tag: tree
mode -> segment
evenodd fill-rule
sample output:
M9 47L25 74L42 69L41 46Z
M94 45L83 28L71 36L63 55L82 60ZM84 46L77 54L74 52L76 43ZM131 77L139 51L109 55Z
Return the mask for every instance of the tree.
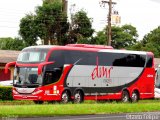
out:
M145 35L142 41L143 46L144 45L151 42L152 43L156 44L160 44L160 26L157 27L157 28L153 30L149 33Z
M13 38L15 39L8 37L10 38L0 38L0 49L3 50L21 50L25 47L26 47L25 43L21 40L19 39L21 38Z
M88 43L89 41L89 39L87 38L91 37L94 31L94 29L92 29L92 25L91 18L89 18L87 17L87 13L84 11L82 10L78 12L74 15L73 15L71 19L72 19L71 25L69 33L69 38L72 43Z
M138 35L137 32L136 28L131 25L123 25L122 27L114 26L112 26L112 37L111 46L112 46L117 49L122 48L126 48L135 44L136 44ZM98 32L96 38L95 36L96 41L95 41L96 43L94 44L106 44L107 39L108 39L106 35L106 29L105 29L102 31Z
M138 36L136 28L131 25L124 25L121 27L112 27L112 46L115 48L119 48L117 49L122 48L126 48L135 44L137 41Z
M141 43L141 41L138 41L137 43L131 46L127 47L127 49L132 50L142 51L143 47Z
M57 0L47 0L43 2L43 5L38 7L36 11L37 15L37 20L38 24L42 30L40 31L39 35L41 39L44 39L44 44L48 44L49 40L51 44L65 44L65 43L64 39L67 33L69 27L69 23L67 23L67 18L66 13L63 13L62 10L62 5L61 1Z
M28 14L23 18L21 19L20 24L20 28L19 33L26 43L28 47L29 46L36 45L36 41L38 40L38 36L37 31L38 33L37 29L35 19L36 16L32 14Z
M64 44L67 42L65 41L67 37L66 36L69 26L68 21L67 23L67 18L66 14L62 12L62 2L59 0L44 0L42 6L39 6L36 8L35 15L31 14L26 15L24 18L22 18L20 25L20 30L19 32L22 37L26 42L29 45L35 45L39 37L42 40L44 40L44 44L48 44L50 41L50 44Z
M98 34L94 37L93 42L93 44L97 44L104 45L106 44L106 37L107 39L105 29L103 30L96 33Z
M160 43L160 26L158 27L157 28L153 30L149 33L145 35L142 41L140 41L141 46L141 50L150 51L154 53L155 57L160 57L160 45L159 47Z

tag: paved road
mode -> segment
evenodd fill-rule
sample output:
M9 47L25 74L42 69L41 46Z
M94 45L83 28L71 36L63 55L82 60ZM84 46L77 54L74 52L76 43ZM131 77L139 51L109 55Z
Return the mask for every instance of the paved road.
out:
M12 117L8 118L2 118L2 120L160 120L160 112L146 112L142 113L135 113L119 114L112 114L96 115L87 115L73 116L69 116L53 117L40 117L24 118L10 118Z
M17 119L20 120L32 120L30 119L35 120L113 120L111 119L116 120L124 120L125 117L126 119L125 115L83 115L79 116L72 116L58 117L48 117L42 118L44 117L40 118L27 118Z

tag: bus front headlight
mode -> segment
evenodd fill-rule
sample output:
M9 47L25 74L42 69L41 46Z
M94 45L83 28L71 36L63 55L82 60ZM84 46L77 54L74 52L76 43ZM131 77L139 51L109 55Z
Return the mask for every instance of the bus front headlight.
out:
M44 90L38 90L34 92L33 91L32 95L35 95L40 93Z

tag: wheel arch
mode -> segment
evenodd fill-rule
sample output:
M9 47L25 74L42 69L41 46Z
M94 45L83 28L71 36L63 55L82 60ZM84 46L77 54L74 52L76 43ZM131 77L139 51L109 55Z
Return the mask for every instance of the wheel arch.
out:
M70 88L64 88L64 89L61 94L62 95L66 90L68 92L70 97L71 97L72 93Z
M133 92L136 92L138 96L138 99L140 99L140 92L138 88L134 88L131 93L130 97L131 97Z
M84 99L85 93L83 89L84 88L76 88L73 93L74 94L78 91L80 91L81 92L83 96L83 101Z
M127 91L130 98L131 93L130 93L128 88L126 87L122 89L121 93L121 95L123 91Z

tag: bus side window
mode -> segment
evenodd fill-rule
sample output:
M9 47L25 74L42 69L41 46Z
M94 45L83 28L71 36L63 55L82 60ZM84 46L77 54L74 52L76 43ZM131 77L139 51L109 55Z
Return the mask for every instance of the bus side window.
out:
M44 79L45 77L44 81L45 85L52 83L52 79L53 75L52 72L48 71L46 71L44 77L45 75Z
M151 68L153 63L153 56L149 55L148 54L147 59L146 67Z
M53 68L55 69L52 71L46 71L44 77L44 83L45 85L54 83L58 81L59 80L62 73L63 68L61 67L57 68Z

